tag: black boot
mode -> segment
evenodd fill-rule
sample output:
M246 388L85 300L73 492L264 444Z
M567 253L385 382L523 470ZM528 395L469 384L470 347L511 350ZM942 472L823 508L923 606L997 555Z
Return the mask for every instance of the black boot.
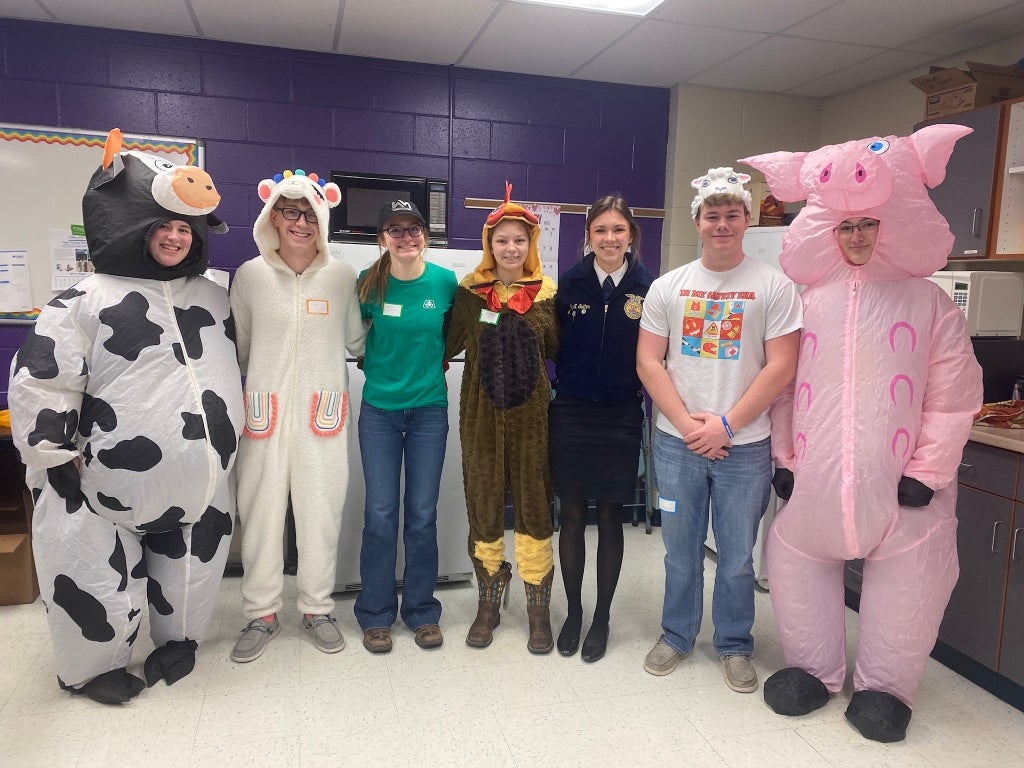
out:
M780 715L793 716L805 715L827 704L829 700L829 693L822 681L799 667L789 667L776 672L765 681L763 688L764 700L773 711Z
M78 689L67 686L58 678L59 687L75 695L85 695L92 700L105 704L120 704L125 703L146 689L146 683L141 679L128 673L124 667L100 674Z
M891 694L876 691L863 690L854 692L845 714L847 719L865 738L884 743L889 743L904 740L911 717L912 711L908 706Z

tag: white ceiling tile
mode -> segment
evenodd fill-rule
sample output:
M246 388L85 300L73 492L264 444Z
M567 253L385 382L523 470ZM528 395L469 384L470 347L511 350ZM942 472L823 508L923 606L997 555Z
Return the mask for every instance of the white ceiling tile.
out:
M414 61L437 64L452 64L458 61L498 5L497 0L437 0L411 3L407 0L346 0L338 52L353 55Z
M837 0L786 0L782 2L754 2L743 0L670 0L656 9L650 17L702 26L710 26L738 30L778 33L805 19L821 12L829 6L834 4Z
M788 29L787 35L846 43L873 45L885 47L900 47L912 40L948 29L954 29L973 18L1006 5L1009 0L929 0L925 3L900 0L889 2L877 0L844 0L813 17Z
M279 0L190 0L205 37L222 40L243 41L253 44L316 51L332 51L339 12L339 0L305 0L301 4Z
M504 5L459 63L463 66L556 76L569 76L595 54L641 22L631 17L525 4L509 3Z
M1013 5L988 14L974 17L955 26L932 35L910 41L904 48L929 52L942 57L947 57L953 54L978 48L1003 40L1012 35L1024 33L1024 2L1019 2Z
M60 22L133 31L192 36L199 34L183 0L169 0L158 2L144 0L128 3L118 0L45 0L44 5Z
M4 17L20 19L46 21L53 21L53 16L49 14L34 0L0 0L0 17Z
M810 80L785 92L793 95L823 98L838 95L863 86L893 77L901 73L908 73L925 65L933 59L932 55L913 51L889 50L862 62L822 77Z
M765 39L763 34L707 28L698 28L666 21L648 20L580 70L575 75L585 79L623 83L637 83L665 87L684 81L711 65L727 59Z
M690 78L689 82L704 86L738 88L751 91L784 92L807 81L808 72L830 73L860 62L880 53L885 49L807 40L777 35L767 39L756 46L733 57L727 61Z

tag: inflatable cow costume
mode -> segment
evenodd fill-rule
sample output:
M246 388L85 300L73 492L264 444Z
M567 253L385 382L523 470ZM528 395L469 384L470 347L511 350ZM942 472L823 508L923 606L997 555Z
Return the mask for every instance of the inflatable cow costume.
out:
M102 165L93 175L83 199L84 225L95 273L53 299L44 309L13 361L9 396L14 440L27 469L26 480L34 495L33 549L61 687L105 703L123 703L162 678L170 685L193 670L197 645L213 612L229 544L235 507L232 468L244 415L233 327L226 291L206 278L208 217L220 199L207 173L197 167L175 166L161 158L136 151L122 151L119 130L109 135ZM154 650L145 661L146 684L127 670L147 602Z
M926 663L958 573L955 506L957 466L982 396L981 371L974 356L962 311L926 277L945 266L954 238L925 190L940 183L955 142L971 130L958 125L935 125L905 137L871 138L803 153L779 152L741 160L763 171L774 195L784 201L808 200L788 231L779 263L790 278L808 287L803 295L805 325L793 391L774 411L772 442L777 466L776 489L788 502L776 518L768 540L768 572L773 607L788 668L774 674L764 685L765 700L779 714L800 715L821 707L843 687L846 670L843 573L845 560L864 558L859 645L847 718L866 738L888 742L904 738Z

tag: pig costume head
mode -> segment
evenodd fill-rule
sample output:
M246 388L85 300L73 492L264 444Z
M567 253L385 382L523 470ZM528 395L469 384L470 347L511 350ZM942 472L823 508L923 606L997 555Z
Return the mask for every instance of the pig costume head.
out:
M763 172L774 197L786 202L808 201L788 230L779 263L786 274L798 284L809 285L847 279L851 270L857 270L861 278L882 280L931 275L945 266L954 240L947 223L932 202L925 187L935 187L944 180L946 166L956 141L973 130L956 124L927 126L907 137L875 137L826 146L812 152L775 152L739 160ZM871 260L863 266L850 265L844 258L833 231L843 220L861 217L876 219L880 222L875 248Z

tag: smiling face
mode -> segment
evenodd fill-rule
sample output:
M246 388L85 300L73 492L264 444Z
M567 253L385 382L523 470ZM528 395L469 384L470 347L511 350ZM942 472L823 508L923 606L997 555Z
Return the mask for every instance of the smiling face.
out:
M392 259L399 263L419 260L426 248L426 231L421 220L412 215L404 214L399 214L387 220L380 226L379 243L390 252ZM406 228L418 225L421 229L419 234L415 236L410 235L407 231L403 231L399 237L394 237L386 230L395 227Z
M587 241L596 258L598 265L606 272L611 273L620 267L624 261L625 253L629 250L632 243L632 235L629 223L622 214L614 210L608 210L594 218L587 229Z
M525 278L525 262L530 250L530 229L525 222L514 219L507 219L501 221L489 231L490 247L495 263L495 274L506 283Z
M315 254L319 229L318 225L308 221L305 215L299 215L296 220L287 220L281 209L292 209L313 215L313 208L305 198L293 199L282 196L276 202L270 214L270 224L278 232L280 248L288 252L307 252L311 249Z
M148 252L155 262L163 267L173 267L178 265L188 254L192 246L193 236L191 226L183 220L170 220L157 225L150 237L147 246Z
M702 204L696 222L696 227L702 241L703 247L701 260L706 268L718 271L730 269L739 264L743 257L743 237L749 225L749 214L741 201L719 205Z
M841 251L847 262L855 266L862 266L870 260L873 254L879 230L879 224L878 220L862 217L855 217L844 220L834 231Z

